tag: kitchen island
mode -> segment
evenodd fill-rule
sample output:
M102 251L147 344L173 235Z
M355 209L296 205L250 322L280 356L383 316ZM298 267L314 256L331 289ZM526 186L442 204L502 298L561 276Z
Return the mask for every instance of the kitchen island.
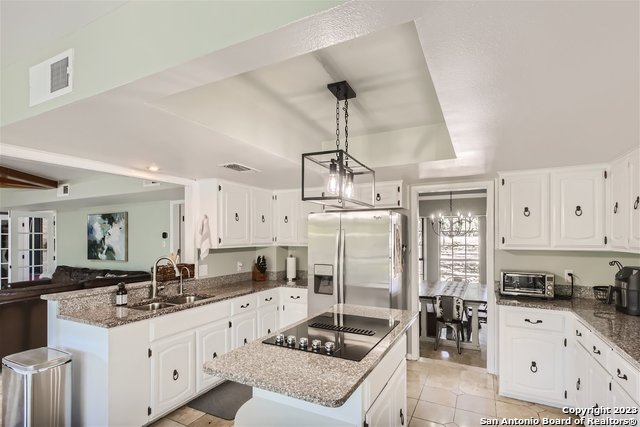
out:
M337 304L328 312L337 316L352 315L388 320L390 324L398 323L360 361L348 360L264 343L258 340L204 364L205 373L253 387L253 398L237 411L235 426L272 425L331 425L362 426L365 422L372 427L378 425L383 426L406 425L406 331L417 319L419 313L411 311L368 307L346 304Z

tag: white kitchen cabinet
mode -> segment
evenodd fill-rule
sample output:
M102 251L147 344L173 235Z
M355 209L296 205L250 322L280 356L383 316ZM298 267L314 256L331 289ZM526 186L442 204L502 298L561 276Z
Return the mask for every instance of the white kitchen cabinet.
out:
M640 149L637 149L629 155L629 168L628 172L630 177L630 194L628 199L629 203L630 219L629 248L633 250L640 251Z
M622 158L612 164L610 171L609 194L609 198L607 206L607 212L609 219L609 243L612 248L623 249L627 248L629 243L629 232L628 234L629 220L628 201L630 189L629 172L629 162L628 158Z
M273 211L272 202L273 196L271 191L252 188L250 192L252 205L250 214L252 227L251 230L251 243L256 244L271 244L273 241L273 233L272 229L273 223Z
M191 397L195 394L195 337L193 331L187 331L152 343L151 348L151 414L160 414L177 406Z
M250 207L250 192L248 187L226 182L222 182L219 187L219 196L220 210L218 219L220 232L219 239L220 246L231 246L246 245L250 243L250 221L249 217Z
M275 242L278 244L296 244L298 239L298 218L300 214L300 205L301 197L298 191L293 190L291 191L283 191L275 193L275 202L274 200L275 210L274 220Z
M308 245L308 218L309 214L322 212L322 205L314 203L308 202L300 202L300 211L298 225L297 238L297 242L302 245Z
M278 304L271 304L258 309L257 313L258 331L257 336L262 337L271 333L278 329L278 320L279 308Z
M613 380L610 384L609 400L608 407L613 408L623 409L622 413L610 415L612 418L622 420L627 420L631 419L637 421L636 426L640 421L640 415L638 412L639 405L629 396L622 387Z
M585 247L600 248L604 246L605 220L604 210L605 188L605 167L574 168L551 172L551 203L552 225L552 246L556 248L566 248Z
M589 377L589 369L591 357L589 353L583 346L576 342L574 345L575 355L574 353L575 363L571 365L575 376L572 379L575 383L573 395L574 397L573 402L575 407L587 407L590 399L589 394L589 388L590 384ZM569 381L569 389L573 386Z
M604 408L608 407L610 398L609 393L609 385L611 381L611 377L605 368L599 364L597 360L591 357L588 362L589 366L589 370L588 383L589 381L588 392L589 398L586 406L584 407ZM594 419L603 418L599 416L593 416Z
M499 321L500 325L499 337L500 355L499 377L501 394L510 397L557 406L566 404L565 384L566 336L564 329L564 316L560 313L534 309L521 309L509 307L500 307Z
M365 418L366 425L373 427L400 427L408 425L410 417L407 416L406 389L406 362L404 359L395 371L382 391L378 396L367 412Z
M231 318L232 344L231 349L235 349L247 344L256 339L256 309L248 312L234 316Z
M279 327L282 328L297 322L307 317L307 289L293 288L280 288L280 300Z
M202 367L205 362L216 358L224 354L229 351L231 336L227 320L215 322L199 328L196 331L196 390L198 393L212 386L216 383L220 381L220 379L212 375L205 373Z
M404 207L403 198L403 185L402 181L387 181L383 182L375 182L375 190L373 193L373 202L375 208L399 208ZM360 185L356 187L357 199L370 202L372 197L371 192L372 192L371 185Z
M546 171L537 173L528 173L500 174L499 199L499 220L500 248L504 249L517 248L535 248L548 247L550 243L549 232L549 175Z

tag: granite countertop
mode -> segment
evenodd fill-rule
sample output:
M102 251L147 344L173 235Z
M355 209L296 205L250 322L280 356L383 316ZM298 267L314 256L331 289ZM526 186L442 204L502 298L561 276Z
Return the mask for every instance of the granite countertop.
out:
M546 300L523 297L514 297L502 296L497 293L496 300L498 305L568 311L571 311L587 324L600 336L611 343L614 347L627 355L626 359L640 370L640 316L633 316L617 312L614 304L605 304L595 299L585 298L576 298L569 300L556 299Z
M190 303L173 306L154 311L146 311L138 310L127 307L117 307L111 301L115 289L98 291L94 289L89 290L43 295L42 299L64 302L64 306L60 306L57 318L106 328L110 328L124 325L134 322L152 318L237 297L280 287L286 287L300 289L307 289L306 283L302 285L290 284L285 281L266 281L260 282L245 281L235 283L206 287L202 286L196 286L193 291L184 291L187 293L211 297ZM151 282L144 282L127 287L128 290L135 289L145 290ZM95 297L105 296L100 304L96 304ZM140 301L136 306L143 302L158 301L162 299ZM92 295L93 299L85 298Z
M289 349L261 343L262 339L253 342L205 363L204 368L205 372L222 378L328 407L338 407L344 404L372 370L376 367L388 350L405 332L418 317L418 312L411 311L360 306L348 304L337 304L329 310L335 313L350 314L387 319L392 318L400 322L390 333L359 362Z

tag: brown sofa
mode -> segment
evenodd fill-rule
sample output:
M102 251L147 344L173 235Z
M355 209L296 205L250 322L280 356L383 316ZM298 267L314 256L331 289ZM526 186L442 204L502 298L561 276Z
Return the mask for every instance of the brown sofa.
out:
M57 267L51 279L43 279L10 283L6 285L0 291L0 358L15 353L47 345L47 304L40 296L47 294L114 285L121 282L130 283L151 280L150 272L82 268L61 265Z

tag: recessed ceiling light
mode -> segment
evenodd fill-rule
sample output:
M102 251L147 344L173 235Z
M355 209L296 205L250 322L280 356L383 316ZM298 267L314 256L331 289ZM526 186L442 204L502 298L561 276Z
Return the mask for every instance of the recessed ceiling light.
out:
M151 165L147 167L148 170L152 172L157 172L159 169L159 167L155 165Z

